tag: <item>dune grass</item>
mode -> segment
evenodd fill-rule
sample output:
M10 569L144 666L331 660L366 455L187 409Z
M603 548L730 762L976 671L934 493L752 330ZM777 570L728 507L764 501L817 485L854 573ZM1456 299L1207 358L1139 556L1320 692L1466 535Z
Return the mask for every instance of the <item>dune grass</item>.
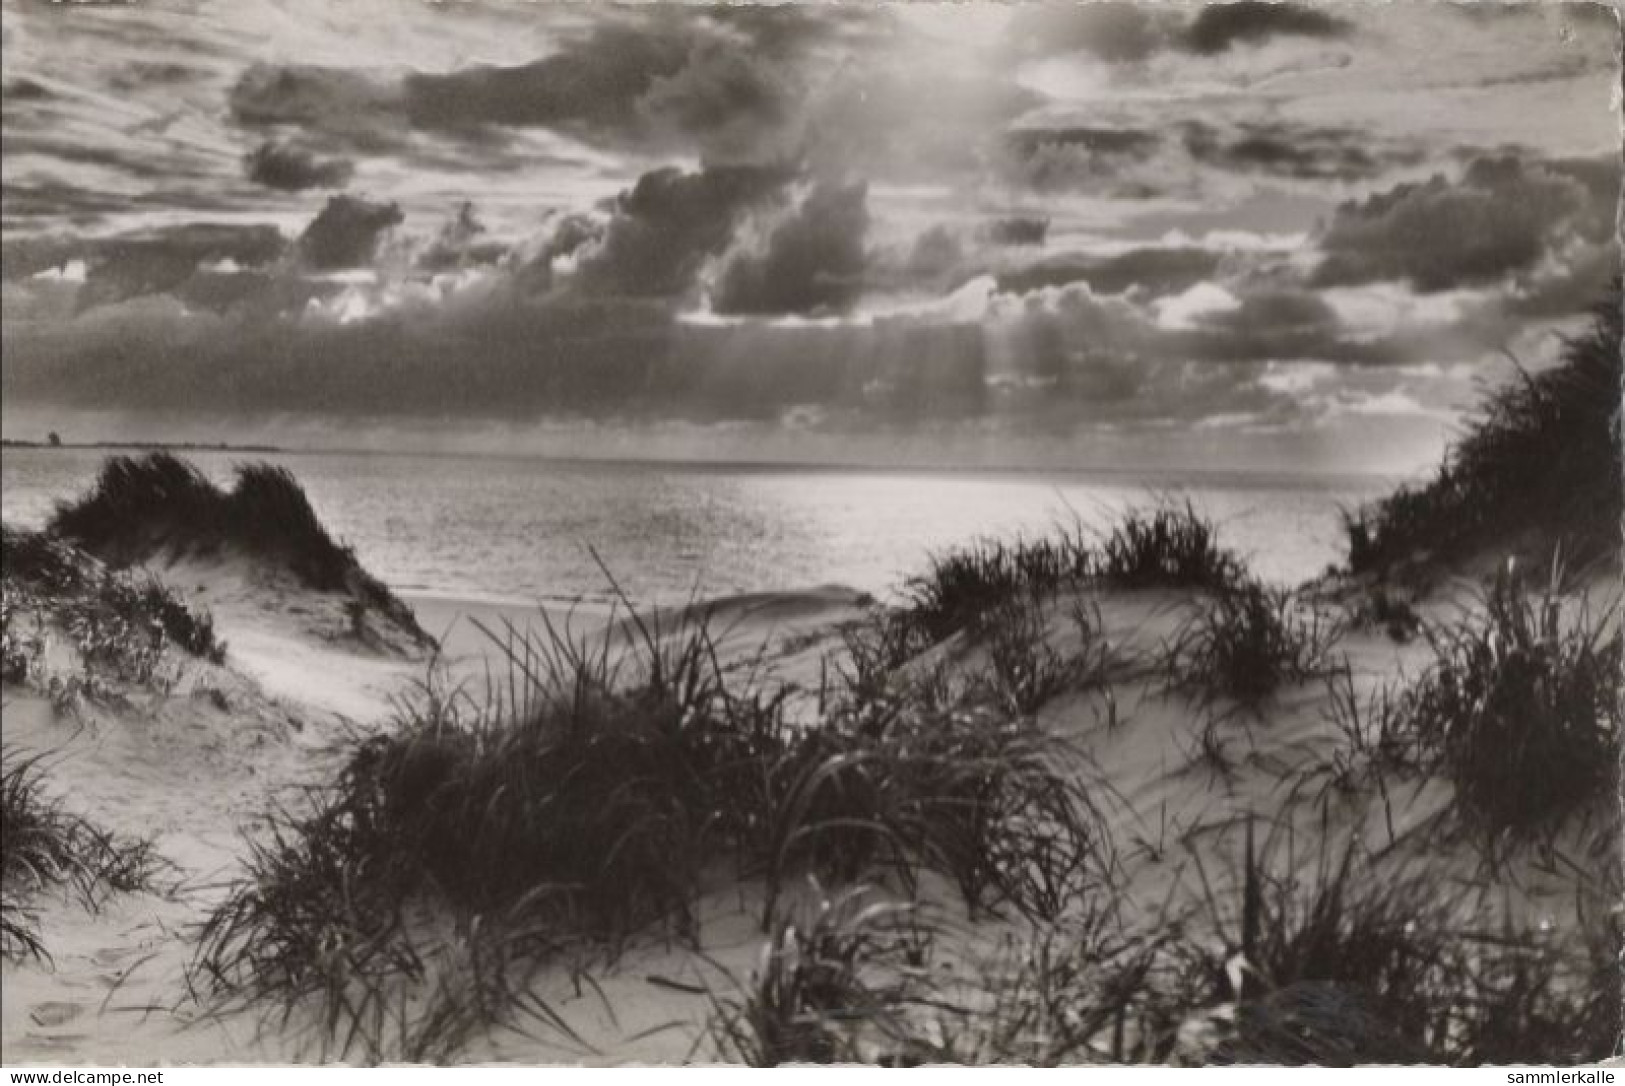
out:
M1077 596L1070 601L1069 624L1077 643L1058 646L1051 632L1052 619L1061 608L1058 602L1021 593L981 613L968 630L974 641L985 648L987 660L983 673L975 678L975 686L993 703L1015 717L1031 716L1062 693L1072 690L1106 689L1111 658L1098 607Z
M40 894L61 890L88 908L96 909L110 894L148 889L158 864L149 841L122 838L67 810L47 792L44 762L40 756L24 756L11 747L0 748L0 953L9 959L49 962L49 954L39 935L33 903Z
M352 548L336 543L321 522L303 489L287 468L261 463L239 465L231 490L220 489L190 463L163 451L139 457L110 456L89 491L75 501L59 503L48 525L47 533L72 542L116 568L142 562L160 554L206 554L229 548L270 560L290 569L303 585L320 592L348 592L362 605L385 614L422 645L429 642L409 610L383 584L361 567Z
M1586 596L1565 593L1560 566L1538 585L1510 559L1456 618L1419 624L1432 656L1414 680L1382 682L1361 697L1347 665L1328 674L1325 715L1337 734L1336 745L1301 771L1297 789L1314 784L1352 796L1374 789L1387 803L1391 785L1441 776L1452 784L1458 821L1485 845L1493 862L1503 849L1550 837L1574 816L1604 809L1616 783L1621 737L1621 660L1625 647L1617 602L1595 612Z
M1310 795L1322 803L1334 794L1358 803L1374 793L1382 803L1391 841L1396 833L1393 818L1393 796L1399 783L1419 782L1429 775L1411 720L1412 705L1409 688L1402 683L1383 682L1361 695L1353 671L1346 661L1325 676L1326 695L1322 714L1335 733L1335 742L1299 768L1290 789L1293 796Z
M46 681L45 643L48 636L62 636L75 651L84 674L55 680L89 691L111 690L110 682L145 686L162 685L164 652L170 644L193 656L221 664L226 650L206 609L190 607L154 577L112 572L63 541L6 527L0 533L0 675L8 682Z
M925 573L909 578L904 585L906 624L919 635L908 643L912 646L929 647L977 621L984 614L1019 598L1041 596L1082 584L1094 576L1097 556L1078 526L1036 539L985 540L932 555Z
M932 555L925 573L909 578L903 586L904 605L891 640L901 651L918 652L977 622L983 615L1023 598L1043 598L1086 587L1227 589L1245 579L1245 565L1239 557L1219 545L1217 527L1190 504L1162 500L1144 508L1126 510L1103 536L1093 540L1078 522L1043 537L1010 541L991 539Z
M325 592L342 588L354 561L353 554L335 543L320 522L299 484L285 468L262 464L240 466L232 490L222 491L191 463L166 452L153 452L141 457L108 457L90 491L72 502L58 503L48 530L119 566L138 561L167 546L185 552L231 545L288 558L306 585Z
M1343 631L1330 615L1290 590L1272 589L1249 579L1218 590L1197 605L1195 612L1179 626L1163 649L1164 665L1171 685L1190 692L1209 709L1224 704L1256 714L1281 687L1321 676L1327 665L1331 649Z
M1349 568L1356 573L1380 573L1420 559L1442 562L1463 558L1491 545L1515 546L1522 535L1533 535L1548 550L1561 541L1571 562L1583 563L1617 554L1622 520L1622 473L1618 413L1621 384L1621 298L1619 280L1596 308L1588 329L1564 342L1557 364L1533 375L1512 360L1518 372L1512 381L1492 391L1430 481L1401 488L1376 503L1345 513Z
M1476 611L1426 631L1435 659L1409 694L1409 724L1428 764L1454 782L1457 800L1470 823L1491 835L1525 836L1609 795L1616 779L1621 728L1621 635L1616 606L1595 615L1584 600L1571 601L1569 615L1555 574L1543 588L1533 588L1514 563L1505 565L1481 597Z
M1301 841L1290 827L1275 826L1261 845L1255 845L1252 820L1248 822L1239 883L1224 894L1216 893L1197 855L1207 910L1220 942L1209 950L1202 969L1215 995L1243 1003L1271 992L1311 982L1328 982L1356 989L1371 999L1409 1051L1409 1063L1423 1059L1429 1005L1448 998L1436 973L1454 920L1435 887L1403 874L1373 872L1356 840L1335 848L1322 833L1311 842ZM1363 1063L1381 1058L1368 1053Z
M868 887L856 886L828 895L814 882L812 900L798 914L779 918L748 982L732 995L713 995L707 1035L719 1059L752 1067L873 1062L910 1035L906 1019L927 971L933 936L912 906L874 897Z
M1162 587L1194 588L1218 591L1228 590L1246 578L1245 564L1237 555L1219 545L1217 527L1188 501L1182 504L1164 500L1148 508L1131 510L1121 517L1100 543L1094 578L1115 587L1138 588Z
M1218 942L1186 937L1180 951L1188 963L1185 984L1174 988L1171 1001L1194 1009L1186 1024L1219 1025L1196 1047L1197 1062L1290 1064L1435 1063L1457 1066L1496 1064L1574 1065L1601 1060L1620 1051L1620 909L1617 869L1576 888L1573 923L1537 922L1491 906L1493 888L1442 885L1424 869L1383 868L1357 840L1330 848L1323 832L1307 841L1278 825L1255 847L1250 821L1239 870L1225 887L1214 886L1197 858L1211 930L1219 932ZM1222 1007L1220 1022L1202 1023L1202 1007Z
M907 698L838 697L816 727L795 726L785 716L786 688L740 688L725 676L703 612L666 627L636 614L585 637L544 620L541 633L489 630L512 664L505 679L477 692L428 681L386 732L361 744L308 814L278 818L253 849L246 876L203 931L195 973L210 994L275 1010L313 1003L332 1036L375 1035L353 1008L399 1001L397 981L427 978L412 940L428 916L460 929L510 932L510 951L530 960L556 959L582 947L615 953L640 933L658 931L691 942L697 929L696 902L708 889L756 880L764 889L763 930L777 924L782 889L808 874L839 884L871 878L909 891L926 870L948 876L972 911L1048 917L1092 890L1106 865L1107 844L1071 751L1030 725L977 706L925 707Z
M723 1058L765 1067L790 1062L1052 1066L1097 1063L1171 1063L1191 1065L1539 1064L1576 1065L1604 1059L1619 1050L1621 910L1616 879L1577 896L1576 939L1507 918L1477 927L1486 899L1440 884L1424 870L1385 869L1355 840L1328 848L1323 834L1301 840L1282 822L1255 843L1252 821L1228 878L1210 878L1209 862L1191 853L1203 895L1193 911L1134 923L1111 907L1006 937L992 955L948 963L934 927L913 922L913 907L874 903L860 892L821 896L821 911L776 926L749 986L714 1000L709 1036Z

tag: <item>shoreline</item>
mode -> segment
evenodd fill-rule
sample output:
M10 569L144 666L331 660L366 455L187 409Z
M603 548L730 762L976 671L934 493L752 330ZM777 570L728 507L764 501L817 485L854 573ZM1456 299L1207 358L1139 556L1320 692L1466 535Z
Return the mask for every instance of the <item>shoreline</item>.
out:
M1007 464L954 464L868 461L854 462L807 460L740 460L681 457L664 458L564 455L515 451L464 451L452 449L371 448L348 446L293 446L125 441L64 442L60 445L6 439L0 450L57 451L118 451L246 452L282 456L332 456L337 457L512 461L581 469L690 471L695 473L784 474L827 474L860 476L949 477L1009 481L1031 478L1035 483L1057 480L1137 482L1154 489L1166 480L1172 488L1183 488L1179 480L1221 488L1226 484L1303 489L1341 485L1386 488L1414 477L1418 472L1370 472L1318 469L1216 468L1199 465L1147 468L1102 465L1070 466Z

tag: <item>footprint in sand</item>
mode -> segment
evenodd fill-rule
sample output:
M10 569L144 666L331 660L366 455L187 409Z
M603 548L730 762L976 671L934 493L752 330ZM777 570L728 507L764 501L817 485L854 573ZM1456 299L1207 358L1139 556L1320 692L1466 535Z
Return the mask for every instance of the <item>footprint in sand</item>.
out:
M56 1028L74 1020L84 1013L85 1008L81 1004L59 1001L48 1001L34 1005L30 1011L30 1018L36 1025L47 1028Z
M93 964L104 967L111 967L119 965L127 959L134 956L137 952L134 948L124 947L107 947L96 951L89 956Z

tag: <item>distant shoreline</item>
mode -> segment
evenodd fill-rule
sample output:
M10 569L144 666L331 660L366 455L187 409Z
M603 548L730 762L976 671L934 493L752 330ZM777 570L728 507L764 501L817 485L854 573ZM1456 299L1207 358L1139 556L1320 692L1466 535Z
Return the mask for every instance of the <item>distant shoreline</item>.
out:
M135 449L151 451L177 450L182 451L275 453L284 454L291 450L276 446L252 444L243 445L220 442L215 443L130 441L62 442L37 441L5 438L0 440L0 448L18 448L48 450L90 450Z
M504 452L432 448L412 449L330 446L296 447L215 443L116 441L46 443L37 441L2 439L0 448L39 450L115 450L120 449L265 453L289 456L410 457L459 460L520 460L539 464L592 468L649 468L671 470L764 472L823 472L845 474L915 474L999 478L1159 479L1173 486L1206 480L1243 478L1289 480L1296 484L1356 483L1392 486L1408 477L1405 473L1326 470L1283 471L1268 469L1189 467L1067 466L1005 464L938 464L907 462L893 464L863 461L773 460L733 460L692 457L578 456L520 451Z

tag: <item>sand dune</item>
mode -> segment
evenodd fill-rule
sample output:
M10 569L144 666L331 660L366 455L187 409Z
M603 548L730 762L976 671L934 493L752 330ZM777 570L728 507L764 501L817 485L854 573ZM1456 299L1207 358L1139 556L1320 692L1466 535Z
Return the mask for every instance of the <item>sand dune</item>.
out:
M308 1041L292 1034L261 1033L248 1018L215 1018L189 998L185 974L192 951L191 936L221 897L261 816L277 804L299 805L304 789L322 784L336 768L350 739L388 723L393 700L437 665L470 682L507 666L497 645L478 628L540 630L542 615L536 607L435 599L412 600L424 628L444 637L441 660L352 633L341 601L240 559L166 562L155 571L194 603L209 606L228 649L224 666L177 658L178 680L166 693L141 695L135 708L83 707L65 718L42 692L7 684L4 705L6 742L24 753L48 752L52 784L75 811L127 836L152 836L166 864L163 891L113 899L97 913L61 897L40 902L41 933L53 960L47 965L5 963L1 1032L4 1062L164 1064L274 1062L312 1058ZM774 645L852 616L860 594L824 587L804 593L762 594L695 605L687 620L708 612L729 644ZM628 959L618 980L609 979L617 1028L658 1026L677 1009L703 1015L706 1002L645 980L637 968L673 981L697 980L693 962L647 951ZM744 977L758 950L749 910L709 906L717 932L706 943ZM625 619L581 610L550 612L547 618L589 637ZM490 1056L531 1062L590 1058L590 1050L493 1048ZM587 1001L583 1029L614 1052L610 1021ZM658 1044L628 1049L616 1059L679 1059L686 1051Z
M247 1018L212 1019L186 995L187 930L200 923L231 872L258 815L330 773L344 738L385 721L389 700L422 672L423 663L360 649L336 635L322 600L253 583L238 569L187 567L167 573L208 600L231 647L225 667L197 663L173 693L132 713L88 712L80 723L57 719L46 699L7 690L7 742L53 753L54 778L76 806L124 832L153 835L173 869L174 891L114 901L98 915L63 902L44 909L54 967L4 966L6 1062L257 1062L312 1058L308 1043L291 1034L259 1034ZM1100 609L1124 679L1115 689L1116 711L1133 724L1112 729L1099 696L1065 696L1046 705L1039 716L1047 727L1078 734L1101 781L1116 782L1107 809L1112 837L1133 859L1124 894L1145 907L1196 891L1182 849L1213 859L1236 847L1238 826L1249 812L1280 806L1278 766L1302 762L1333 742L1315 688L1288 692L1257 726L1237 726L1230 740L1239 769L1224 778L1191 763L1189 707L1137 667L1176 624L1184 601L1174 592L1140 592L1105 596ZM471 1044L466 1058L536 1062L675 1062L691 1057L711 1004L683 987L724 987L749 975L759 949L754 893L747 887L702 902L704 956L650 942L596 973L597 992L579 995L564 975L539 984L591 1046L498 1033ZM853 616L862 598L828 589L721 600L703 609L731 633L729 644L786 646L802 671L832 649L833 623ZM522 626L536 617L530 609L441 602L419 607L426 628L451 630L444 642L451 662L469 676L500 657L473 624ZM1442 861L1424 846L1406 847L1446 800L1436 787L1408 798L1386 825L1356 801L1337 810L1332 837L1359 832L1388 848L1394 865ZM1362 634L1347 642L1362 688L1415 663L1417 651ZM1005 929L992 924L976 938L991 947ZM964 647L957 665L974 669L976 648ZM1325 813L1303 804L1304 826ZM1061 643L1066 626L1058 617L1049 634Z

